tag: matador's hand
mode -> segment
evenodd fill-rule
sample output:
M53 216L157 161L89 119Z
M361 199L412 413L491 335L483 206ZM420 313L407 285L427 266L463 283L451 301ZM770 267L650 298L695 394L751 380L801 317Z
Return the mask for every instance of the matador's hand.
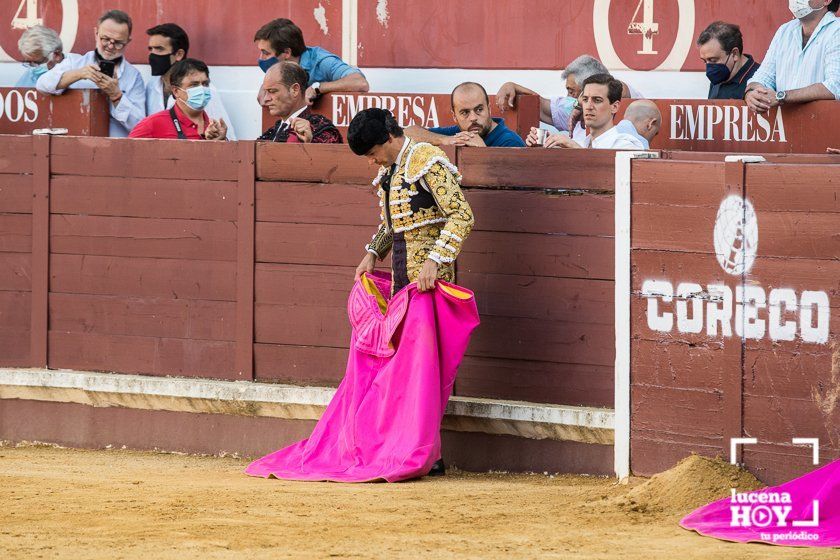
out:
M372 252L368 252L362 260L355 272L354 282L360 280L362 273L371 273L374 271L376 262L376 257Z
M429 259L424 262L417 280L418 291L421 292L429 291L434 289L436 278L437 280L438 263L433 260Z

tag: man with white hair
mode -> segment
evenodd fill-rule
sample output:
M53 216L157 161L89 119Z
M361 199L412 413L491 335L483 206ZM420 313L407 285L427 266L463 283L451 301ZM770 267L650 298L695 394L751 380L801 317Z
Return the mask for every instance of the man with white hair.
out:
M597 59L589 55L581 55L573 61L562 71L561 76L565 81L567 95L549 98L540 97L540 121L552 125L561 131L571 132L571 117L577 105L577 100L581 93L581 88L584 81L591 76L601 74L609 74L607 68ZM506 109L515 107L515 95L538 95L536 92L513 82L507 82L500 87L496 98L498 107L503 113ZM623 88L622 96L637 99L644 98L642 94L627 84L622 82ZM584 129L577 122L572 136L582 140L586 135Z
M65 59L62 42L57 32L49 28L37 24L23 32L18 43L18 47L23 59L23 65L26 70L21 76L14 87L35 87L38 78L56 65ZM70 54L71 57L78 56Z

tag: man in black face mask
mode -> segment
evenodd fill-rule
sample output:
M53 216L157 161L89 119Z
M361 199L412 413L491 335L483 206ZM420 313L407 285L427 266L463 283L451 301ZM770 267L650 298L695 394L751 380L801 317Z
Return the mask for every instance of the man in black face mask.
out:
M172 23L166 23L150 28L146 32L149 37L148 47L150 68L152 76L146 84L146 113L152 115L172 107L175 102L171 89L169 78L172 66L177 62L187 58L190 46L188 34L179 25ZM237 139L232 122L215 87L211 84L211 99L205 110L210 119L227 123L227 139L232 141Z
M751 55L743 55L743 39L739 26L721 21L716 21L709 25L699 36L697 41L700 57L706 64L706 74L710 82L709 99L743 99L746 87L750 79L760 66Z

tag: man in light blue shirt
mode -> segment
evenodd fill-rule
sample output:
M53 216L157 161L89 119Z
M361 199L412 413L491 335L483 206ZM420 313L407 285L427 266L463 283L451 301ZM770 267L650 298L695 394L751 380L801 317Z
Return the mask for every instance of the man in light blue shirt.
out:
M336 55L319 47L306 47L301 29L291 21L285 18L280 18L267 23L256 32L254 40L259 51L258 65L265 72L280 60L288 60L297 63L308 72L309 82L305 97L310 104L322 94L337 92L369 92L369 84L359 69L344 62ZM262 90L258 98L262 100Z
M101 16L95 34L95 49L82 56L67 58L39 78L36 85L38 90L46 94L61 95L67 88L76 89L99 89L110 99L110 119L109 136L114 137L127 137L132 128L146 116L145 105L145 86L139 71L124 58L123 53L130 40L132 27L131 18L124 12L112 9Z
M796 19L782 25L775 34L760 69L755 73L746 90L745 102L754 112L763 113L774 107L784 104L801 103L824 99L829 100L840 99L840 22L834 13L840 6L840 0L789 0L789 8Z

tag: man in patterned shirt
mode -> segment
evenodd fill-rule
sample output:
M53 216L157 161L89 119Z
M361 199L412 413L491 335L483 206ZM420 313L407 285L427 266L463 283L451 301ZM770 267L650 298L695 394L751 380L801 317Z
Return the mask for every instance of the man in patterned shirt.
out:
M380 227L366 248L367 253L356 270L356 280L363 272L373 272L377 258L381 260L392 252L392 294L416 280L419 292L433 290L437 279L454 281L454 263L474 222L473 215L460 187L460 174L441 149L426 143L418 143L405 136L392 114L387 110L372 108L359 112L351 121L348 131L348 142L353 152L381 166L379 174L373 184L377 186L382 210Z
M305 99L306 86L308 79L306 70L296 63L288 61L282 61L269 68L264 78L263 87L265 93L264 102L272 116L279 117L275 125L260 136L257 140L287 143L343 143L342 136L332 122L323 115L312 113Z

